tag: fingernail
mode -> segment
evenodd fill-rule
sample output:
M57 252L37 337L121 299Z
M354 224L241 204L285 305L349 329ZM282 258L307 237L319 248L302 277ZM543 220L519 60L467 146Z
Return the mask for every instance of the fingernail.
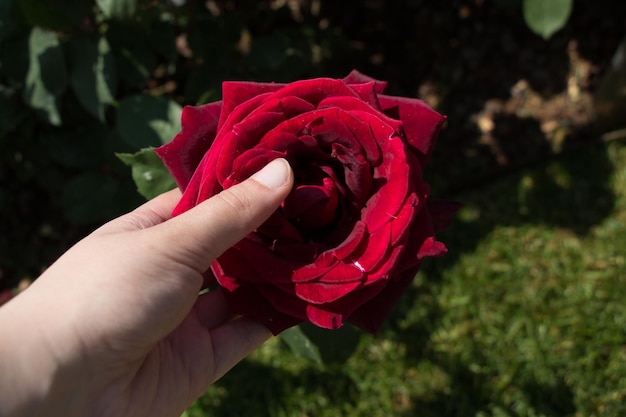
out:
M288 162L284 158L279 158L274 160L252 176L251 178L269 188L277 188L284 185L288 182L290 175L290 171L291 169Z

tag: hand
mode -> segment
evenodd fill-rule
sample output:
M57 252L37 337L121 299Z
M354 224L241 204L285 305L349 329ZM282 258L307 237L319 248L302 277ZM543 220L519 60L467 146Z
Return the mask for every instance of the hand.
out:
M135 210L104 225L67 252L25 291L0 309L0 415L75 416L177 416L215 381L272 335L260 324L241 318L234 318L218 289L199 296L208 267L213 260L267 219L289 192L293 183L293 175L286 161L281 159L273 162L250 179L223 192L175 218L169 215L180 197L178 190L165 193Z

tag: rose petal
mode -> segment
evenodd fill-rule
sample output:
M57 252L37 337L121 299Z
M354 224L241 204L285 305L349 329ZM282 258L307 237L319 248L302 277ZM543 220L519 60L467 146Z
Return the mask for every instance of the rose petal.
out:
M378 95L379 103L384 112L388 114L394 112L398 114L398 118L402 121L405 136L409 145L415 149L423 167L431 152L435 140L447 117L439 114L422 101L418 99L381 95Z
M400 272L410 268L418 264L426 256L438 256L444 254L446 249L443 244L425 243L427 239L434 239L434 232L433 223L428 210L422 209L417 213L415 218L411 225L407 242L406 248L401 259L396 269Z
M355 92L341 80L326 78L318 78L316 79L304 80L291 83L275 93L275 97L278 98L293 96L301 98L315 105L316 105L323 99L327 97L338 96L356 96Z
M257 230L257 234L260 234L274 241L276 241L282 244L293 244L303 243L304 239L301 234L285 217L281 210L276 210Z
M396 214L390 223L391 227L391 232L390 245L394 246L408 234L409 226L413 220L418 207L418 197L412 192L403 203L402 208L398 214Z
M333 330L338 329L343 326L344 318L343 314L339 313L331 312L321 309L317 306L313 305L306 305L306 313L308 321L315 325L319 327Z
M223 293L227 302L234 312L243 315L261 323L265 326L275 335L290 327L297 325L306 320L305 304L294 297L285 297L282 292L274 288L266 286L254 286L245 284L232 291L224 291ZM281 304L288 313L283 312L276 308L272 302L272 299L277 297L283 300ZM274 297L267 295L273 293L278 295ZM296 301L292 303L288 302L291 299Z
M352 254L357 248L361 243L366 236L367 230L367 225L361 221L357 221L354 225L352 230L349 236L338 246L332 250L327 252L330 253L338 259L342 260L346 258Z
M160 147L155 149L156 154L160 157L174 178L176 183L181 190L185 190L192 176L205 153L209 149L215 138L223 102L219 101L199 106L185 106L182 112L181 121L182 131L176 135L172 141Z
M395 215L399 212L408 193L408 189L409 167L404 156L404 143L400 138L396 137L384 143L382 148L383 152L383 163L374 170L375 183L381 183L378 190L374 190L373 194L362 211L362 219L368 226L371 233L373 233L385 224L392 220Z
M323 267L313 264L308 264L294 270L291 276L292 281L295 283L305 283L311 281L316 280L329 271L335 266L331 265Z
M362 329L371 333L376 333L391 311L397 302L409 286L419 268L415 267L395 277L386 284L383 289L368 301L355 310L346 320L348 322ZM380 285L380 281L372 287L376 288Z
M372 168L367 162L361 154L356 154L348 152L346 148L339 144L332 144L333 153L334 157L343 165L344 181L350 193L347 202L359 211L369 196L373 182L372 173Z
M270 83L249 82L231 81L222 82L223 111L219 121L219 129L221 129L227 119L234 111L240 105L247 102L252 99L259 100L258 97L267 97L271 93L283 88L286 84Z
M339 299L334 302L316 305L308 305L306 309L307 319L317 326L333 329L340 328L343 324L345 319L361 306L377 295L385 286L388 282L380 281L368 287L364 287L350 293ZM373 314L377 314L374 310Z
M358 255L358 259L354 259L355 264L365 271L369 271L373 269L384 260L390 248L391 228L390 224L388 223L369 235L363 253ZM352 254L353 258L356 254Z
M392 275L399 273L396 269L400 259L405 249L405 244L401 244L388 251L382 263L379 263L376 268L369 271L364 282L364 286L368 286L382 280L386 281L390 279Z
M300 299L313 304L322 304L334 301L348 294L361 285L359 281L354 282L348 282L337 285L338 284L330 284L319 282L295 283L295 293Z
M387 82L383 81L377 80L358 71L353 69L347 76L343 78L344 82L351 85L352 88L356 87L352 84L367 84L372 83L374 84L376 93L381 94L387 86Z
M362 269L354 264L339 262L328 271L321 276L319 278L318 282L332 284L342 285L343 283L358 282L363 278L364 274ZM333 300L327 300L328 303Z
M384 123L392 127L394 131L399 129L403 125L401 121L392 118L386 115L368 103L359 98L353 97L330 97L321 101L318 106L320 109L328 107L336 107L344 109L354 114L359 114L366 113L378 119Z
M273 283L279 284L284 283L292 283L292 273L303 265L302 263L287 259L284 259L264 245L248 238L244 238L229 250L237 250L241 256L242 262L246 262L257 273L253 274L246 273L243 277L236 273L240 267L236 264L231 264L232 270L222 266L228 275L232 273L237 276L239 281L248 281L262 284Z

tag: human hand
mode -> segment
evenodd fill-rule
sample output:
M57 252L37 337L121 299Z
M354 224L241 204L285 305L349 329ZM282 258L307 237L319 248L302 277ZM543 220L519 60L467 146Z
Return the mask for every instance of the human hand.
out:
M163 194L133 211L104 225L68 251L25 291L0 309L0 415L75 416L177 416L215 381L239 361L272 335L260 324L241 318L234 318L218 289L199 296L208 268L213 260L267 219L289 192L293 183L293 176L286 160L276 160L246 181L227 190L171 220L170 214L181 195L177 190Z

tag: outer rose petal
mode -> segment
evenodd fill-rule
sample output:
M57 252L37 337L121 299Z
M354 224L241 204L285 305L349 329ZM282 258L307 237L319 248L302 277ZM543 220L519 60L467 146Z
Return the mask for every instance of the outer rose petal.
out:
M184 106L181 118L182 131L170 142L156 149L157 155L161 158L175 180L179 188L184 191L199 163L212 144L215 138L223 102L220 101L199 106Z
M371 333L376 333L391 311L397 302L409 286L420 267L417 266L400 274L399 274L387 283L385 287L370 300L362 305L351 314L347 320L350 323L362 329Z
M342 80L348 84L357 84L374 83L376 93L382 94L387 85L387 82L377 80L362 73L357 70L353 70Z
M421 100L409 98L381 95L378 98L382 109L386 114L397 113L398 117L402 122L404 126L404 131L408 144L415 149L420 162L423 168L427 160L433 147L434 141L445 121L446 117L436 112Z

